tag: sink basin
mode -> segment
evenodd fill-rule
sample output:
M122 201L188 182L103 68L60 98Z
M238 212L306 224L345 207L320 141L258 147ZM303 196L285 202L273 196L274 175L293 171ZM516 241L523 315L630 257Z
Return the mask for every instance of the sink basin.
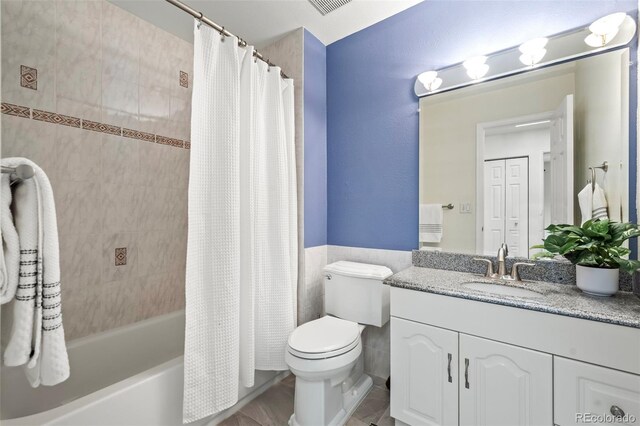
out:
M535 297L543 297L542 294L524 288L512 286L507 284L502 284L482 282L471 282L462 284L463 287L478 291L494 294L528 298Z

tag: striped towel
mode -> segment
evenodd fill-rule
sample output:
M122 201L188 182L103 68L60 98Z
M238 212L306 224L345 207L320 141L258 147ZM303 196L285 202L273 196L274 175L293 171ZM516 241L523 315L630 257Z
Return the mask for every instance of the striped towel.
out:
M20 253L19 279L13 309L13 322L8 343L4 353L4 363L8 366L24 366L26 376L32 387L57 384L69 378L69 364L62 322L58 234L55 205L52 188L44 171L34 163L24 158L8 158L2 160L2 165L14 167L20 164L27 164L33 167L35 173L33 177L15 185L13 200L14 219L19 239Z
M421 204L419 214L419 241L426 243L437 243L441 242L443 234L443 219L442 204Z
M603 220L609 218L608 213L608 203L607 203L605 191L596 183L593 191L592 206L592 219L598 219Z

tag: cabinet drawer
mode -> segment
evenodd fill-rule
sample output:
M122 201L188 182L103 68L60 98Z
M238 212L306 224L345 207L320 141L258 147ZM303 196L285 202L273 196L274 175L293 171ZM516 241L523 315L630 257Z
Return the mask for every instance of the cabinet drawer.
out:
M554 422L560 426L592 424L614 424L636 425L640 423L640 376L559 357L554 357ZM616 422L611 418L614 413L623 413L628 417ZM597 419L593 417L586 418L591 415L596 416L609 416L608 420L604 417Z

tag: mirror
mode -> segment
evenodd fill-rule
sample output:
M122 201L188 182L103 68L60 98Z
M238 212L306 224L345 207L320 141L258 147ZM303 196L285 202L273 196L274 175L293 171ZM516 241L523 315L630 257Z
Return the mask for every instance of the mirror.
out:
M613 221L629 221L629 205L635 205L635 194L629 194L630 173L629 168L629 50L625 48L500 79L422 98L420 102L420 185L419 248L457 252L494 255L502 242L507 242L512 256L529 257L535 253L530 247L541 242L549 223L582 223L583 219L605 211ZM588 195L590 208L580 209L580 200L586 206ZM602 204L602 193L606 199L606 210Z

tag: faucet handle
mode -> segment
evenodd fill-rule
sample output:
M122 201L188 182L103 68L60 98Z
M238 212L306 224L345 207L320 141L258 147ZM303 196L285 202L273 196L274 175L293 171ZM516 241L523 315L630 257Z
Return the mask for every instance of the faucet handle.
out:
M501 248L504 249L504 256L507 257L509 252L507 243L502 242L504 243L501 244Z
M536 265L534 263L522 262L516 262L512 265L511 274L511 278L515 281L522 281L519 272L519 267L522 266L527 266L532 267Z
M494 276L493 264L491 260L490 259L482 258L473 258L474 261L485 262L487 265L487 269L485 273L485 277L489 278Z

